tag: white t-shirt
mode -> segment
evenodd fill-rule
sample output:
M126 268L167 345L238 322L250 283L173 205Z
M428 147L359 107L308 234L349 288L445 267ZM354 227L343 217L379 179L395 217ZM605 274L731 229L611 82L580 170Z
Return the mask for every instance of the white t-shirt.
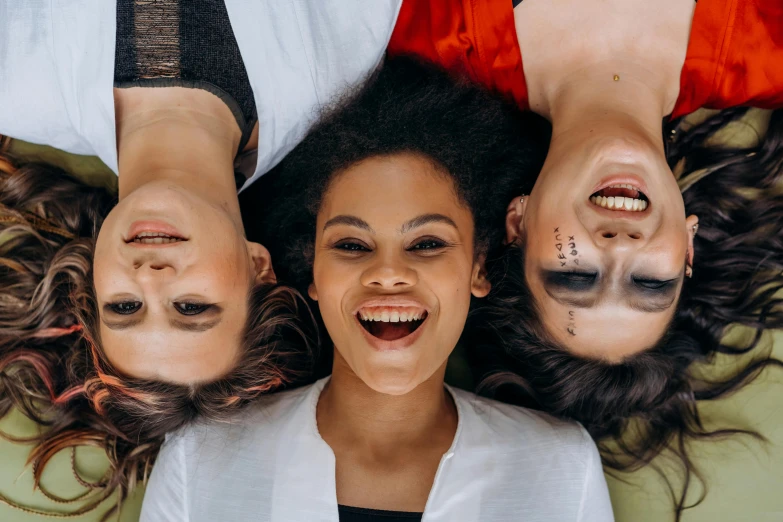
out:
M334 453L317 432L316 405L328 377L304 388L265 397L232 422L217 424L198 423L167 438L149 480L141 515L141 522L183 521L338 522ZM544 414L482 398L467 392L446 387L455 400L459 422L453 444L441 460L423 515L423 522L612 522L613 516L607 488L596 446L581 425L556 420Z
M228 15L254 94L259 123L258 157L254 174L243 188L276 165L304 136L322 108L345 90L361 83L380 63L394 28L402 0L225 0ZM0 134L35 143L48 145L72 153L98 156L117 174L118 168L113 90L116 30L116 0L0 0Z

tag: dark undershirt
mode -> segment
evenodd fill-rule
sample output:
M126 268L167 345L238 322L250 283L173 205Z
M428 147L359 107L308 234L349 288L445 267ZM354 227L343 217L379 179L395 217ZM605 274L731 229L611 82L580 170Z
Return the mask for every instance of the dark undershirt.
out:
M339 518L340 522L421 522L423 513L378 510L348 506L338 505Z
M143 87L181 87L205 90L219 97L232 112L242 133L238 151L243 151L258 119L254 96L246 69L229 19L224 0L117 0L117 30L115 54L114 86L118 88ZM244 176L237 174L237 187L245 182Z

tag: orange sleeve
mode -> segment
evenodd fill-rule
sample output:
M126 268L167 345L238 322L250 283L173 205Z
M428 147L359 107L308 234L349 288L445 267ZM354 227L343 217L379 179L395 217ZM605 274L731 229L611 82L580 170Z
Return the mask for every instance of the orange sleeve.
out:
M527 91L515 26L512 0L404 0L388 48L390 54L416 54L455 72L466 74L472 79L503 95L512 98L523 110L528 108Z
M783 3L779 0L700 0L696 6L686 58L681 77L680 95L673 113L674 117L683 116L702 107L718 109L746 105L764 108L774 108L783 107Z

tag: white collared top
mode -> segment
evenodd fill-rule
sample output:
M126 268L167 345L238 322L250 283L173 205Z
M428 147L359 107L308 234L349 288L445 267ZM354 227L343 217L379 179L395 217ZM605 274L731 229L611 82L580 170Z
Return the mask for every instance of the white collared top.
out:
M254 174L245 187L276 165L304 136L321 109L344 91L361 83L380 63L392 33L402 0L225 0L228 15L253 89L259 122L258 157ZM116 0L0 0L0 133L34 143L45 144L72 153L98 156L117 174L118 167L113 90L116 29Z
M148 483L141 516L141 522L183 521L338 522L334 453L317 432L316 406L328 377L306 387L265 397L232 422L218 424L198 423L167 438ZM613 516L607 488L596 446L581 425L556 420L544 414L478 397L470 393L447 387L456 403L459 421L453 444L441 460L423 515L423 522L490 522L499 521L552 522L612 522Z

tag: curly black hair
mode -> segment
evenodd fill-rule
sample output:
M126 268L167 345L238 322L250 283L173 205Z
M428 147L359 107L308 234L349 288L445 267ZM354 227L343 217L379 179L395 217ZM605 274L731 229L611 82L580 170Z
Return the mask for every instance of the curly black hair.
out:
M740 108L722 112L688 132L680 141L668 143L667 156L670 166L680 165L687 173L710 167L713 173L682 192L687 213L700 216L700 228L694 242L699 261L692 278L686 280L670 328L653 348L616 363L574 356L549 335L540 319L524 274L524 245L495 245L486 262L492 289L488 297L477 303L465 328L471 362L480 375L480 391L493 397L580 421L597 442L607 468L628 472L648 464L662 451L672 450L682 465L685 485L674 497L676 519L680 520L691 481L704 481L687 450L687 439L707 439L741 433L764 441L759 433L738 428L709 430L701 423L696 402L719 399L747 384L767 367L783 365L760 346L765 331L783 327L783 233L783 195L776 186L783 174L783 110L773 113L765 140L752 149L719 149L706 145L713 132L746 112ZM753 351L756 357L729 376L719 381L706 380L694 372L697 364L709 364L718 353L740 356ZM744 325L754 334L747 344L737 348L724 342L724 336L731 325Z
M402 56L388 59L360 90L347 96L330 108L301 144L284 159L278 167L239 196L249 237L259 239L270 249L278 278L304 292L312 279L313 246L317 213L330 182L336 174L367 158L411 152L428 159L453 179L459 197L472 212L475 222L475 241L478 252L485 252L490 244L498 243L503 237L506 205L514 195L532 187L524 185L524 180L533 180L543 164L547 150L551 129L544 119L532 113L523 113L507 101L462 77L451 76L437 66L410 57Z

